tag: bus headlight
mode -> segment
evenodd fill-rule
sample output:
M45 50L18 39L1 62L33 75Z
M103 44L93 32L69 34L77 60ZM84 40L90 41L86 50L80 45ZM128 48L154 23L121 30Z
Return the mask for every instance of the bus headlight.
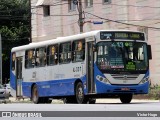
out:
M109 84L110 84L109 80L108 79L103 77L99 75L98 76L97 74L96 79L104 83Z
M141 84L143 84L147 82L148 80L149 82L149 77L146 77L142 79L140 83Z

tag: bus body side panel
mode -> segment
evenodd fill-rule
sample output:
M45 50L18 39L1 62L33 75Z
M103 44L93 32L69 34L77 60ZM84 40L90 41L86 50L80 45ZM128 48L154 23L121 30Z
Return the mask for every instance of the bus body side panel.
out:
M10 61L10 85L12 89L16 90L16 76L15 76L15 71L12 71L12 59L11 59L11 61ZM12 57L11 57L12 58Z
M129 85L121 84L113 85L109 83L104 82L104 81L106 77L98 68L95 64L95 66L94 69L95 67L94 74L95 74L94 78L96 82L96 88L97 94L113 94L126 93L141 94L147 94L149 90L149 81L146 82L142 84L137 84L133 85L135 84ZM142 76L147 77L149 76L149 75L148 71L145 75ZM130 90L123 90L123 88L126 88ZM118 81L117 82L118 84Z
M15 74L11 69L10 72L10 81L11 91L11 95L14 97L16 97L16 78Z
M72 79L56 80L50 80L42 82L23 82L23 95L29 97L31 97L31 88L32 84L36 84L38 87L38 92L40 97L47 97L62 96L67 96L74 95L74 84L77 79L80 79L78 78L72 78ZM85 82L86 76L83 76L81 79L84 84Z
M75 85L74 84L76 80L81 80L84 85L84 90L86 94L86 85L85 87L86 81L86 77L85 66L84 62L76 62L78 63L73 63L51 66L42 67L30 69L25 69L24 72L24 81L22 85L23 85L23 92L24 96L32 97L31 96L31 87L34 83L38 86L38 90L39 96L44 97L63 96L75 95L74 94L74 89Z

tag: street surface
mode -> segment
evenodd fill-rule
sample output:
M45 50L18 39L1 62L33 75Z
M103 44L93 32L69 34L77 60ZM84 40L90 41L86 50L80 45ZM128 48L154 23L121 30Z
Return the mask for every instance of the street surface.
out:
M56 115L59 117L54 117L55 119L53 120L83 120L91 120L89 119L96 120L108 120L106 119L115 120L123 119L126 120L150 120L157 120L160 118L158 117L137 117L139 116L133 117L121 117L121 118L116 116L110 117L95 117L89 118L92 116L86 117L63 117L63 111L87 111L93 111L96 115L96 111L103 111L107 112L116 111L120 112L121 110L123 115L128 114L127 111L141 111L143 115L143 111L154 111L159 112L159 116L160 114L160 101L158 100L141 100L133 99L131 103L132 104L121 104L120 100L118 99L97 99L97 100L96 104L63 104L63 102L58 100L53 100L52 104L34 104L30 102L27 100L13 101L15 99L11 98L12 102L10 103L4 104L0 104L0 110L1 112L8 111L42 111L46 113L48 112L46 111L60 111L60 116ZM35 120L44 120L43 115L42 118L33 118L30 120L34 119ZM3 118L3 120L11 120L11 118ZM19 117L13 118L17 120L21 119ZM48 118L47 119L47 120L52 118L53 119L52 117ZM28 119L26 118L21 118L22 119ZM138 113L135 114L139 114L139 112Z
M98 99L96 103L97 104L63 104L63 102L58 100L53 100L52 104L34 104L28 101L26 101L26 102L22 100L18 102L17 100L15 103L1 104L0 105L0 111L4 110L5 111L15 110L18 111L138 111L136 110L143 111L160 111L160 101L158 100L139 100L133 99L131 103L132 104L121 104L121 101L120 103L119 99Z

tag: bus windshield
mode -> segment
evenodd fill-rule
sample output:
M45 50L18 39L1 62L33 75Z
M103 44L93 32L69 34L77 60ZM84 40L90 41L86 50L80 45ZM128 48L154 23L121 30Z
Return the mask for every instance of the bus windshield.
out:
M138 71L147 70L149 65L147 55L147 47L146 43L138 42L122 41L124 42L116 41L110 41L108 42L101 42L97 43L97 64L99 69L102 70L119 71Z

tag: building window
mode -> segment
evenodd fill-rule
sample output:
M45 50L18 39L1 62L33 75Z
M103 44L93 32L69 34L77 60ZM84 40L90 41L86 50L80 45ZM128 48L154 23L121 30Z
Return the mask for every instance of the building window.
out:
M44 16L50 16L50 6L49 5L45 5L44 7L43 5L43 12Z
M69 63L71 60L71 43L69 42L65 43L60 44L59 51L59 62L62 63Z
M103 4L107 4L111 3L111 0L103 0Z
M93 0L85 0L85 4L86 8L88 7L92 7L93 5Z
M72 44L73 48L73 62L80 62L84 60L85 58L85 44L84 40L79 40L81 41L77 41L73 42L73 46Z
M47 52L48 50L47 54L48 60L47 58L48 62L48 65L56 65L58 62L58 45L52 45L48 47Z
M69 0L68 3L69 7L69 11L73 11L76 10L76 4L74 4L73 0Z

